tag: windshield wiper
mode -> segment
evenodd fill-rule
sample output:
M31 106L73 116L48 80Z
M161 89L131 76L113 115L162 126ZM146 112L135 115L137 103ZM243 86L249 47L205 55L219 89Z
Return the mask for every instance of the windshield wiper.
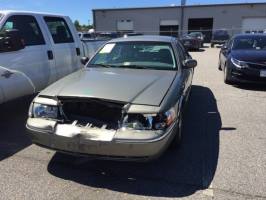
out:
M137 69L149 69L149 67L142 66L138 65L117 65L119 66L115 66L119 68L124 68Z
M116 67L115 66L107 64L91 64L88 66L102 67L108 68L112 67Z

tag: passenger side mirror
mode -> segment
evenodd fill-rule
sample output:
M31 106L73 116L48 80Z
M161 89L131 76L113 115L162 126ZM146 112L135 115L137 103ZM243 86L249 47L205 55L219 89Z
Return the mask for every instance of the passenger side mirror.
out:
M229 49L228 48L227 44L225 44L220 48L225 51Z
M20 30L13 29L11 30L6 30L1 34L0 35L0 52L4 52L17 51L25 48L25 45L24 40L21 35L19 31Z
M81 59L81 63L84 65L86 65L89 60L89 58L87 57L82 57Z
M185 60L183 64L185 68L190 69L191 68L195 68L197 65L197 61L193 59L189 59Z

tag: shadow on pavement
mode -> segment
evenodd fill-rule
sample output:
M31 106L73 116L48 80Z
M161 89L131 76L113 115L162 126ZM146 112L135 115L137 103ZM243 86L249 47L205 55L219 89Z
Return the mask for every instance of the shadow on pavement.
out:
M191 50L188 51L190 52L202 52L207 51L203 48L199 48L201 49Z
M216 170L219 153L219 132L221 128L221 119L217 107L215 98L211 90L205 87L197 86L193 86L190 100L187 108L187 112L184 119L183 142L179 149L169 150L159 159L149 163L118 162L112 161L93 161L86 158L81 158L64 155L60 153L56 153L49 163L48 168L49 173L55 176L66 180L70 180L90 187L102 188L114 191L138 195L161 197L179 197L188 196L202 189L208 188L214 176Z
M233 85L233 86L237 88L243 89L244 90L259 91L266 91L266 82L265 84L261 84L251 83L253 84L241 83L243 84Z
M14 154L32 144L28 138L25 133L25 126L28 114L29 105L33 97L27 97L20 99L3 104L0 105L0 161L13 155Z

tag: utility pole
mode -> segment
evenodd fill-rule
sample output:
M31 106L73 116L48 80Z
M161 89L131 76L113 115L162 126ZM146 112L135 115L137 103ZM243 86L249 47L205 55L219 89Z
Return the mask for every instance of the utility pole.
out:
M181 0L181 17L180 28L181 32L180 30L181 34L182 35L183 35L184 25L184 9L186 4L186 0Z

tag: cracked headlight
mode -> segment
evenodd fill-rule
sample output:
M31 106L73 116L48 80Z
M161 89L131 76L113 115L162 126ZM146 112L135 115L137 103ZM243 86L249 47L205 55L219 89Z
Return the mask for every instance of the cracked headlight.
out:
M243 68L247 68L248 66L248 64L246 62L237 60L238 59L231 58L231 62L233 63L235 67L242 69Z
M150 114L152 115L146 114L128 114L124 119L122 127L124 129L143 130L164 130L173 124L176 119L177 114L174 108L173 108L168 111L164 113L160 114Z
M43 118L52 119L56 119L58 118L58 114L59 110L57 106L50 105L46 105L37 103L33 103L32 108L32 116L35 118Z

